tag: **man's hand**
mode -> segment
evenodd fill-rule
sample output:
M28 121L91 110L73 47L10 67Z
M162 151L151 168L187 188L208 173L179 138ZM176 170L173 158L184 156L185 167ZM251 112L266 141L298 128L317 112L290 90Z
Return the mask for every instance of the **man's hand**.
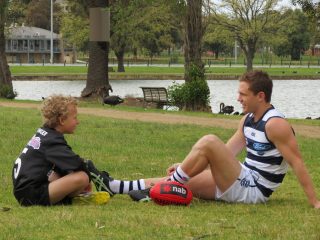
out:
M317 202L313 204L314 208L319 209L320 209L320 201L315 201Z

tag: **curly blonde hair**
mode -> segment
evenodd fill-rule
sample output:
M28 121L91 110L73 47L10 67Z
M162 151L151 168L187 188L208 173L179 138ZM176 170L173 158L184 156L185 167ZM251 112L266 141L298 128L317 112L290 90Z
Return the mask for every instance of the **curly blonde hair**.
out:
M77 106L77 103L78 104L76 99L70 96L56 95L52 95L44 100L41 109L41 111L43 118L44 125L50 128L54 128L58 126L59 122L59 118L66 119L68 115L68 106L70 105Z

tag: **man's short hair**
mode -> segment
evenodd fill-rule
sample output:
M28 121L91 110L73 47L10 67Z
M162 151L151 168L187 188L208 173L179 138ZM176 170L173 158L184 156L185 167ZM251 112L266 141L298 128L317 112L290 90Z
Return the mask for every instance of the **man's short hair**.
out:
M68 106L70 105L77 106L77 100L74 98L70 96L57 95L53 95L44 99L41 110L43 118L44 124L46 126L50 128L54 128L58 126L59 122L59 118L66 119L68 115Z
M249 90L250 90L256 95L260 92L264 92L265 94L265 101L269 103L271 100L272 91L273 85L272 81L267 73L260 70L255 70L244 73L239 80L240 82L242 81L246 82L250 85Z

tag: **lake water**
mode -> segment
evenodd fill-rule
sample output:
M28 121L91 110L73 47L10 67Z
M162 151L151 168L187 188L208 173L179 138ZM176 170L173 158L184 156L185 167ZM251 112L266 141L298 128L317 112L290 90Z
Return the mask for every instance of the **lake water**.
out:
M313 118L320 117L320 80L273 80L274 86L272 98L272 104L276 107L289 118L302 118L311 117ZM85 86L85 81L13 81L14 90L19 93L16 99L31 100L41 100L42 97L46 97L52 94L63 94L78 97ZM241 112L241 106L237 101L238 80L208 80L211 96L210 104L214 113L219 112L219 105L222 101L226 105L230 105L234 106L235 110ZM110 82L113 89L112 95L118 95L121 97L129 96L138 97L144 97L140 87L144 86L151 87L167 87L173 84L173 80L115 80ZM174 81L181 84L185 81Z

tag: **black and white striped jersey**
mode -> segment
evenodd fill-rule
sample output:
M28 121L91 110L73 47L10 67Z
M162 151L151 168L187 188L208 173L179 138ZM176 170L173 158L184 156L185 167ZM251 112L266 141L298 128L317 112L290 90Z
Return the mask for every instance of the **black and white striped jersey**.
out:
M267 110L261 118L261 119L254 123L254 116L252 113L248 114L245 120L243 128L243 132L246 140L246 145L247 155L245 159L244 165L248 168L254 171L255 180L256 186L260 189L264 196L269 197L276 188L280 186L288 169L288 165L278 150L272 142L268 139L265 128L267 121L272 118L284 118L284 115L278 112L273 106Z

